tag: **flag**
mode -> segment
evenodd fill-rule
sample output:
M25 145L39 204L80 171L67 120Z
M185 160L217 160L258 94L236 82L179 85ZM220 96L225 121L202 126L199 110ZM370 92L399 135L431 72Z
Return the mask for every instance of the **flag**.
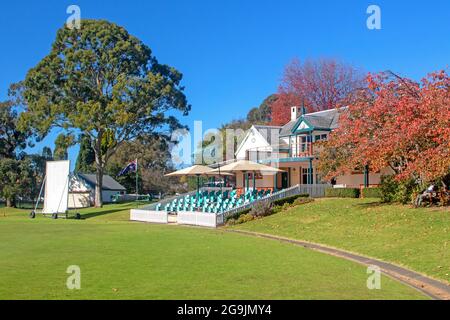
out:
M137 170L137 159L128 164L124 169L122 169L118 175L119 177L126 174L130 172L136 172Z

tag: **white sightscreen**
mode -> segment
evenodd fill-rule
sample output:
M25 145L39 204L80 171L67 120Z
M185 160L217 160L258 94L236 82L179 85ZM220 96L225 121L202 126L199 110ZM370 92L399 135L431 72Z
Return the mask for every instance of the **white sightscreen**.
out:
M45 193L43 213L45 214L62 213L66 213L68 206L68 195L69 179L70 161L48 161L46 164L46 172Z

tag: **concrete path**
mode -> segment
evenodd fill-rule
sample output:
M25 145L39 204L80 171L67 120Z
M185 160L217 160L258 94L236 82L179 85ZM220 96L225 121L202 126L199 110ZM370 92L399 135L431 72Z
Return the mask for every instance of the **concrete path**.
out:
M431 278L424 275L396 265L379 260L352 253L346 251L309 242L297 240L266 234L240 230L232 230L228 229L227 231L251 236L255 236L289 243L301 246L305 248L310 249L342 258L353 261L366 266L378 266L383 273L399 281L415 288L430 297L436 300L450 300L450 286L444 283Z

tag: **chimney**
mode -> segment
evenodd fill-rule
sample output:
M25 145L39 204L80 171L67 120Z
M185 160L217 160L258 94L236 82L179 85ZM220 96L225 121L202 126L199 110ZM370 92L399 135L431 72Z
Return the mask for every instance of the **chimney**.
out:
M291 107L291 121L293 121L297 120L298 116L300 112L300 108L296 106L292 106L294 107Z

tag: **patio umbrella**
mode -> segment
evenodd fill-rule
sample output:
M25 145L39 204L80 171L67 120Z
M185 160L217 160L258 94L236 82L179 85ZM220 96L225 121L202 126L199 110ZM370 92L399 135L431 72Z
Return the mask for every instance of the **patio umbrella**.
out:
M249 172L249 171L254 173L258 172L273 173L283 172L283 170L254 162L247 160L239 160L233 163L220 167L221 172ZM253 187L255 191L255 175L253 175ZM219 172L219 168L211 171L215 172Z
M231 175L228 173L220 173L207 166L201 165L195 165L190 167L179 170L165 175L165 176L169 177L190 176L196 176L197 178L197 195L199 192L199 180L200 176L210 176L227 175Z

